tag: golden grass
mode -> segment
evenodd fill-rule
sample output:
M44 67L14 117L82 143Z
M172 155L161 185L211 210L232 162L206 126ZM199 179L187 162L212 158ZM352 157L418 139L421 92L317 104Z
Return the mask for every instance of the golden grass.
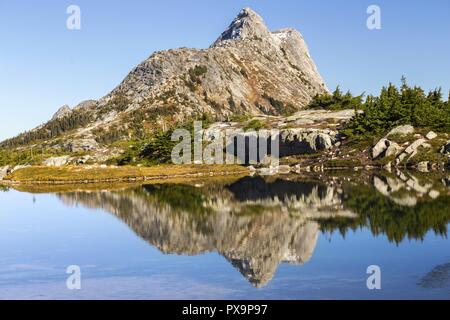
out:
M234 174L223 176L216 175L212 177L208 176L189 178L191 177L185 177L158 179L143 181L131 182L133 181L123 182L110 182L88 183L21 183L7 185L10 187L18 191L38 194L39 193L53 193L76 192L93 192L106 190L111 191L123 190L142 186L142 185L165 184L174 184L197 185L207 186L212 184L216 186L219 185L227 185L235 182L243 177L248 175L246 172L241 174Z
M181 178L222 175L231 175L248 172L245 167L234 165L162 165L161 166L143 167L128 166L118 167L80 166L54 167L29 167L18 170L9 175L6 179L12 182L21 183L68 183L72 184L81 183L116 182L127 181L138 181L153 180L173 178Z

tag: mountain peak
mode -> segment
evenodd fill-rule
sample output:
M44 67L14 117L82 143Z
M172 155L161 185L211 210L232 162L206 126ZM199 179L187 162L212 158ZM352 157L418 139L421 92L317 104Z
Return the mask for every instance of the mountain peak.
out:
M270 32L264 22L263 18L250 8L243 8L240 12L230 25L221 35L214 43L212 46L216 46L223 41L230 40L241 40L251 38L264 38L270 35Z
M72 112L71 108L67 105L63 105L63 106L59 108L55 114L53 115L52 120L60 119L68 115Z

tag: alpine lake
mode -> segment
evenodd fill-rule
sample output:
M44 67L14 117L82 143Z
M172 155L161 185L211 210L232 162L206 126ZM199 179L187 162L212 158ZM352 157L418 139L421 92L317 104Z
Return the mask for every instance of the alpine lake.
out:
M450 225L450 173L440 172L424 174L416 172L374 172L331 172L320 174L227 177L155 182L147 184L127 184L64 186L42 186L20 185L0 189L0 299L335 299L450 299L450 242L447 236Z

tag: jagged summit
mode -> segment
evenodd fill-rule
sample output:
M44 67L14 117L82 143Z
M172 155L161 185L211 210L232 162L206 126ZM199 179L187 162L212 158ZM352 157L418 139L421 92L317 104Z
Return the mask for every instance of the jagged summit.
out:
M264 22L262 17L250 8L244 8L232 22L230 25L213 44L212 47L218 46L221 42L229 40L242 40L247 39L266 38L271 34Z
M327 88L310 56L308 48L301 34L293 29L284 29L271 33L260 16L250 8L244 8L210 48L201 50L185 48L158 52L136 67L116 89L100 101L100 106L105 105L117 95L125 96L132 101L132 108L136 109L149 99L155 104L151 107L164 107L156 102L162 97L167 98L165 93L170 92L176 101L184 100L179 105L183 108L176 113L180 117L197 113L211 113L223 119L235 113L279 115L303 109L315 95L326 92Z

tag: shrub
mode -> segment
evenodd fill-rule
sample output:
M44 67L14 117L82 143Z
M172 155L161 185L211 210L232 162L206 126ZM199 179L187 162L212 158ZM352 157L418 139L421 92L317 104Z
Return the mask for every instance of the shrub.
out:
M337 110L356 109L362 109L362 101L363 95L358 96L354 97L350 92L343 94L338 86L335 91L331 94L327 93L317 95L313 98L308 107L310 109L323 109L337 111Z
M267 128L267 124L264 122L258 119L253 119L245 125L244 129L245 131L252 130L259 131L259 130Z

